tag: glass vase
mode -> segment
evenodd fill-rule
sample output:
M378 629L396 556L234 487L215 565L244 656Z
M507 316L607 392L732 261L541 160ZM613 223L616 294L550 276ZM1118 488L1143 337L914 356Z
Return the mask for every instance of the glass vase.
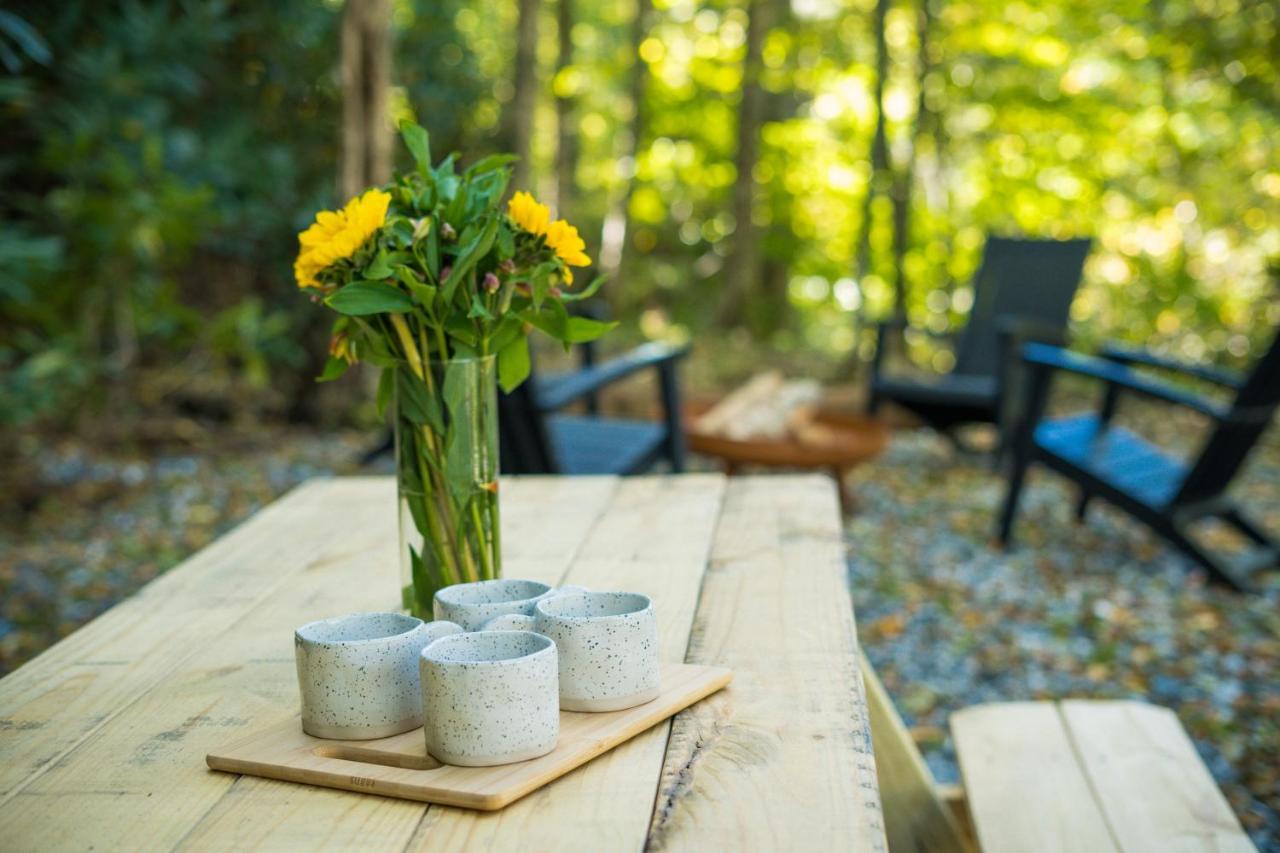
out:
M397 365L393 400L402 594L402 604L412 615L430 620L434 592L447 585L501 577L501 555L497 476L498 470L496 357L492 356L428 363L420 369L410 364Z

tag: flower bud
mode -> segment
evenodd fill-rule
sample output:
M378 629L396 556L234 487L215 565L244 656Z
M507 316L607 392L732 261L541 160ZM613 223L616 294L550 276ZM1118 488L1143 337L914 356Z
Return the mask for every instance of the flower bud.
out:
M491 293L497 291L500 286L500 282L497 276L492 272L487 272L484 276L482 284L484 290Z
M445 265L440 269L439 278L441 283L447 281L452 271L452 267L449 265Z
M498 269L504 274L509 275L515 272L516 266L512 259L505 259L498 265Z
M443 238L447 240L454 240L457 236L456 230L447 222L443 222L440 229L440 232Z

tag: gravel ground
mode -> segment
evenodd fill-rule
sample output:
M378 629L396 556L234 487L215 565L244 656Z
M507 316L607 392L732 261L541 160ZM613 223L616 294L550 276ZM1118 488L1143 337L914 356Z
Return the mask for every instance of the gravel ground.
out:
M1073 520L1074 495L1066 481L1047 472L1031 475L1015 532L1020 544L1008 553L990 547L995 512L1003 496L1003 481L982 458L958 454L934 432L897 432L889 452L853 475L862 510L849 522L850 570L861 641L939 782L959 781L946 723L950 712L979 702L1074 697L1141 699L1173 708L1256 843L1262 850L1280 850L1280 575L1269 573L1262 595L1245 596L1207 585L1187 571L1189 565L1122 513L1096 503L1083 526ZM1271 431L1236 489L1271 530L1280 530L1280 436ZM1153 411L1136 414L1170 446L1194 446L1195 423L1152 420ZM1225 548L1238 544L1224 529L1207 529L1203 535Z
M40 502L31 512L0 525L0 675L10 671L178 563L296 485L311 477L353 471L360 453L370 440L368 434L323 434L263 428L250 434L222 435L216 444L151 454L105 453L71 442L34 453L34 470Z

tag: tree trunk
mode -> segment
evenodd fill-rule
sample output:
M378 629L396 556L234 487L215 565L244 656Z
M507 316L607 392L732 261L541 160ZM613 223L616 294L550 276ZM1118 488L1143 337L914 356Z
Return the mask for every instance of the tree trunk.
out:
M388 105L391 70L390 0L347 0L343 12L341 31L341 58L343 102L342 153L338 187L344 200L356 195L372 185L385 183L391 176L392 131L389 120Z
M557 129L558 133L557 150L557 216L572 220L571 210L573 206L577 161L576 129L574 125L576 92L565 79L573 64L572 28L574 18L572 0L558 0L557 15L559 44L556 81L557 86L566 85L566 91L556 91Z
M888 162L886 119L884 113L884 87L888 69L888 54L885 29L889 0L877 0L873 16L873 30L876 41L874 99L876 110L876 120L870 152L871 171L864 200L863 211L856 248L856 277L860 285L871 269L870 256L870 237L874 199L878 192L882 191L886 182Z
M915 176L918 142L925 129L926 107L925 80L930 70L928 37L931 19L927 0L919 0L917 15L918 52L917 57L918 79L918 102L913 126L909 133L905 162L898 164L895 170L892 193L894 234L893 248L895 279L894 302L894 316L905 319L907 311L907 292L910 284L905 269L905 257L910 245L911 203Z
M766 18L770 10L769 0L748 0L748 21L742 79L742 93L738 119L735 161L736 178L732 198L732 211L735 222L732 247L723 271L722 297L718 320L726 326L741 322L745 305L754 294L757 284L757 265L756 238L752 218L755 197L754 172L759 150L759 134L763 116L763 90L760 84L762 46L769 26Z
M630 170L624 177L624 185L611 204L604 218L600 243L599 272L612 280L618 279L625 260L629 220L629 205L634 191L636 162L643 134L645 118L644 103L648 73L647 65L638 52L649 31L652 6L651 0L636 0L632 32L633 60L629 76L629 94L632 110L628 129L620 135L619 161L630 164Z
M876 195L883 191L887 176L888 154L886 120L884 112L884 86L888 69L888 56L886 36L886 20L889 4L888 0L877 0L873 14L872 27L875 40L875 79L873 97L876 108L876 118L870 150L871 172L867 182L854 251L854 264L855 280L865 296L864 281L872 269L870 236ZM862 310L855 318L855 344L848 367L855 380L863 367L858 344L864 331L870 325L865 321L867 306L864 300ZM893 335L888 339L901 341L901 335Z
M514 74L513 97L506 114L506 135L511 152L520 158L514 167L512 190L530 190L532 175L532 140L538 83L537 64L537 44L539 0L518 0L518 22Z

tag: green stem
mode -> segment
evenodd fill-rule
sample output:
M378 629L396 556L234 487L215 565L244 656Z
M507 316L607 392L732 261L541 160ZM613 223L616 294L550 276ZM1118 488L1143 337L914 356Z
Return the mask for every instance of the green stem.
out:
M485 534L483 523L478 505L473 501L471 505L472 520L475 528L475 538L477 542L483 579L494 578L489 552L487 538Z
M422 460L418 459L423 486L424 511L431 529L433 541L439 548L443 562L456 579L460 573L460 567L457 559L456 533L447 490L447 484L438 481L439 472L422 470ZM400 314L390 314L390 320L403 348L411 369L426 385L430 394L435 395L434 383L430 364L424 363L411 331ZM428 425L422 425L421 431L431 453L437 458L441 458L441 453L435 436ZM435 492L435 503L445 523L445 531L440 530L440 518L430 511L431 505L426 501L428 489ZM474 574L474 564L468 559L470 574Z
M424 493L421 498L423 502L423 513L431 530L433 544L440 555L442 563L441 573L447 585L458 582L458 567L454 558L440 529L439 519L431 509L430 502L426 493L426 484L429 473L426 468L424 460L419 456L416 461L419 471L419 475L424 485Z

